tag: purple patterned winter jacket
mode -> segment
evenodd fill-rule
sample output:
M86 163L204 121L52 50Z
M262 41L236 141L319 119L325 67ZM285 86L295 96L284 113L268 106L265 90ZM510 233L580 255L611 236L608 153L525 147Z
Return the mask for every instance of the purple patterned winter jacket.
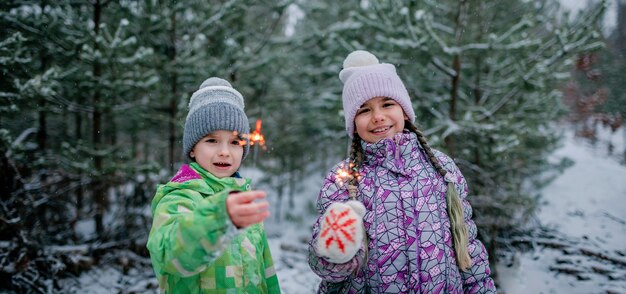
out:
M363 221L369 239L367 258L365 262L365 253L362 248L353 259L343 264L331 263L318 256L313 245L317 240L321 217L314 224L313 236L309 246L309 263L313 271L322 278L318 293L328 293L342 285L341 293L497 293L491 277L487 253L483 244L477 238L477 227L471 219L472 209L466 198L468 191L466 182L459 169L449 157L436 150L435 154L454 181L462 201L466 224L469 231L469 252L474 266L461 273L455 259L445 198L447 185L428 160L414 133L406 132L376 143L362 143L365 159L360 171L362 177L358 187L357 199L363 202L367 210ZM350 199L346 186L336 179L337 169L347 165L347 160L336 165L325 179L317 204L319 215L323 214L331 203Z

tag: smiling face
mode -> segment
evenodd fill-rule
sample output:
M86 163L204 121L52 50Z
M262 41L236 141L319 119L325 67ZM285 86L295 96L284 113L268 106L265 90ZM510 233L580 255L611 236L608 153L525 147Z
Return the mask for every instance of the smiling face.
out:
M376 97L367 101L357 110L355 118L355 125L357 134L366 142L373 143L377 142L383 139L392 138L397 133L402 132L404 128L405 120L408 119L401 106L393 99L385 97Z
M235 132L222 130L218 130L209 134L198 141L190 153L190 157L194 159L200 166L218 178L230 177L237 171L241 164L243 153L243 146L240 139Z

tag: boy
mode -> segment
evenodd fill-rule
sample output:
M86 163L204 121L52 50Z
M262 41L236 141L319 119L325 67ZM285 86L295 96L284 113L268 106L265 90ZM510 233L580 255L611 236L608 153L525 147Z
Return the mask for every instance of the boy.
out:
M245 135L249 134L249 123L244 111L244 99L225 79L208 78L191 97L183 134L183 152L192 163L182 166L175 176L165 185L160 185L152 202L153 223L147 245L161 291L165 293L280 293L279 285L262 222L269 214L265 191L250 191L250 180L241 178L237 172L249 149Z

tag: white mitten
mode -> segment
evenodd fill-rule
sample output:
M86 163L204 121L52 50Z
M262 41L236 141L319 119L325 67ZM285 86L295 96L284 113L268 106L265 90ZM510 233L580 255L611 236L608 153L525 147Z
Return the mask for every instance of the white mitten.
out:
M333 263L344 263L352 259L361 247L363 239L363 229L362 220L366 210L360 201L351 200L344 203L336 202L330 205L322 218L320 226L320 232L316 245L318 254Z

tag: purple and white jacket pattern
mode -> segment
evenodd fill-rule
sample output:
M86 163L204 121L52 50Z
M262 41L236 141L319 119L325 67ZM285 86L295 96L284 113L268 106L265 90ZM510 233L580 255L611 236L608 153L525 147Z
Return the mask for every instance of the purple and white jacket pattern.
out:
M340 292L347 293L497 293L491 276L486 249L477 238L477 228L471 218L472 209L467 199L468 189L465 179L456 165L448 156L438 151L433 151L452 178L461 197L469 236L468 250L473 264L467 271L460 272L455 258L446 203L446 183L429 161L415 134L406 131L391 138L375 143L362 142L364 153L364 162L360 170L361 180L358 186L357 199L362 201L367 210L364 219L364 226L369 240L367 261L362 248L352 260L342 264L332 263L317 255L315 247L319 232L321 217L314 223L313 235L309 245L309 263L313 271L322 278L318 293L328 293L333 284L341 282L345 285ZM338 169L348 164L347 159L334 167L325 180L316 204L320 217L333 202L350 200L346 185L336 179Z

